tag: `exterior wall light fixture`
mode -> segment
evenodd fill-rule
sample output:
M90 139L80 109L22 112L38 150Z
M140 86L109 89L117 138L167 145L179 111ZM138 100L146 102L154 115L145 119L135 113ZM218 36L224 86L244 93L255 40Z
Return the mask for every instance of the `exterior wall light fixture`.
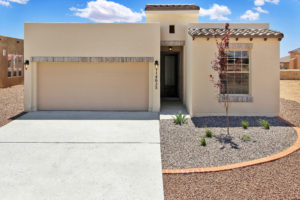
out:
M169 50L170 51L174 50L173 49L170 45Z
M25 70L29 69L28 68L30 63L29 60L25 60L24 64L25 66Z
M159 63L158 60L155 60L154 65L155 63L155 69L159 69L158 68Z
M158 89L158 68L159 64L158 60L154 60L156 61L154 63L156 72L155 75L155 89Z

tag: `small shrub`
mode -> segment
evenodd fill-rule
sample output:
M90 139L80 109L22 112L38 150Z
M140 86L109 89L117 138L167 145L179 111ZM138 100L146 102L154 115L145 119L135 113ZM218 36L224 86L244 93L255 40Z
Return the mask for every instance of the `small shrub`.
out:
M251 140L250 136L246 135L243 135L243 140L246 141L250 141Z
M214 135L213 134L211 130L206 127L208 126L204 126L206 135L206 137L210 138Z
M241 122L241 124L244 129L248 129L249 125L249 122L244 120Z
M268 121L266 120L259 120L259 124L265 128L266 129L270 129L270 125Z
M201 139L201 146L206 146L206 140L203 136Z
M174 120L174 123L178 125L181 125L187 122L187 120L186 115L184 115L180 112L179 111L177 115L176 113Z

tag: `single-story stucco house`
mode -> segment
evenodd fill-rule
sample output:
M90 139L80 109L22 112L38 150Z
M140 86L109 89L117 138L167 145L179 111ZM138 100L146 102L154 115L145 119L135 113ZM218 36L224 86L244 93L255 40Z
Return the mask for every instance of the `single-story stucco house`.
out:
M281 57L280 60L280 69L289 69L290 57L291 56L284 56L286 57Z
M221 38L224 34L224 23L198 23L199 9L197 5L145 5L146 23L25 23L25 59L28 65L25 71L25 111L48 110L122 110L159 112L161 108L161 102L166 99L179 101L186 106L188 113L192 116L215 115L224 115L224 108L217 97L219 90L211 83L209 75L214 73L211 67L211 63L216 57L217 47L215 38ZM258 115L275 116L279 115L280 44L283 34L269 29L269 23L231 23L230 47L228 65L239 63L239 67L234 71L230 71L228 89L231 94L231 115Z

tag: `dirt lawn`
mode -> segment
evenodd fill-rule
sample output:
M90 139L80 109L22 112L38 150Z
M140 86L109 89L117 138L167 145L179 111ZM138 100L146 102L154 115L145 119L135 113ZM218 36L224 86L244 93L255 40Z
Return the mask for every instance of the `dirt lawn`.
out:
M294 101L298 101L296 102L300 103L300 80L281 80L280 83L280 98L286 99Z
M24 111L24 102L23 104L24 98L24 86L22 85L17 85L12 87L4 88L0 88L0 127L10 122L12 117L16 116Z

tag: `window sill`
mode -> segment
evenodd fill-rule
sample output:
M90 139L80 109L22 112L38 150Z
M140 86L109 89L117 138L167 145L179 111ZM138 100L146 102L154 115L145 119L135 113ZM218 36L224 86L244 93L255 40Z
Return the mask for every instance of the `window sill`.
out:
M253 102L253 97L250 95L229 95L229 101L232 102ZM224 98L225 100L224 96L220 95L219 98L219 102L224 102Z

